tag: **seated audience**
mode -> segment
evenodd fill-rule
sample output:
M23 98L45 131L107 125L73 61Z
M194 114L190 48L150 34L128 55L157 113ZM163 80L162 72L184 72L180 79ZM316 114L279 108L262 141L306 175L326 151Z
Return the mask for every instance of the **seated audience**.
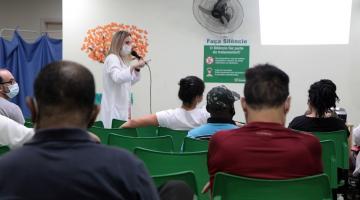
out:
M314 83L313 83L308 91L308 110L305 115L302 115L294 118L289 124L289 128L297 130L305 131L310 132L316 131L317 132L325 132L341 130L347 130L348 134L350 134L344 121L336 116L336 114L331 111L331 107L332 108L336 107L336 103L339 99L336 93L336 86L331 80L323 79L319 81Z
M11 72L5 69L0 69L0 115L6 116L7 117L21 124L24 124L25 122L22 111L21 110L17 105L9 101L9 100L13 98L17 95L19 91L19 87L15 79L11 73Z
M189 131L187 137L199 139L208 139L215 133L221 130L227 130L232 129L239 128L232 119L235 114L234 104L235 100L238 100L238 94L234 95L234 92L231 91L224 86L213 87L208 93L207 96L207 102L206 109L210 114L211 117L207 119L207 124L202 125Z
M125 123L120 127L125 128L133 128L147 126L151 125L154 126L159 126L169 128L175 130L189 130L199 126L206 123L206 122L209 117L209 113L203 108L197 108L197 106L202 100L205 87L204 82L199 78L195 76L188 76L180 80L180 88L178 94L178 96L182 102L182 104L180 108L166 110L158 112L155 114L147 115L136 119L132 119Z
M246 79L244 90L244 97L241 98L241 103L247 123L243 127L236 129L218 132L211 137L209 145L208 158L208 169L210 176L210 186L212 186L215 174L219 171L241 176L268 179L286 179L309 176L322 173L321 146L319 140L311 134L298 132L284 127L286 115L290 108L289 85L289 76L277 67L267 64L256 66L247 70L245 75Z
M35 80L34 91L35 97L27 101L32 114L32 118L36 124L36 132L32 140L23 146L4 155L0 160L0 199L121 199L159 199L157 191L142 162L126 151L97 144L90 139L86 129L95 119L99 111L98 107L94 105L95 91L94 79L89 70L79 64L67 61L50 63L43 69Z

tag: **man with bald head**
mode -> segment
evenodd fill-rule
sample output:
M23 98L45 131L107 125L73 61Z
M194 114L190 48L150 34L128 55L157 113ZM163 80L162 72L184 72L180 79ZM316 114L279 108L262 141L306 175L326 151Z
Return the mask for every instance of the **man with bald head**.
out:
M11 72L5 69L0 69L0 115L2 115L14 120L15 121L23 125L25 121L21 110L17 105L9 101L9 100L13 98L18 94L19 90L18 84L17 83Z
M0 199L25 199L29 200L46 199L88 199L121 199L127 200L136 199L159 200L158 193L142 162L129 152L121 149L106 146L93 142L86 130L94 121L99 111L99 107L94 104L95 94L95 85L94 78L90 71L80 64L68 61L61 61L48 64L39 74L34 83L34 97L27 101L32 114L32 119L35 125L35 133L32 139L22 147L11 151L0 157Z

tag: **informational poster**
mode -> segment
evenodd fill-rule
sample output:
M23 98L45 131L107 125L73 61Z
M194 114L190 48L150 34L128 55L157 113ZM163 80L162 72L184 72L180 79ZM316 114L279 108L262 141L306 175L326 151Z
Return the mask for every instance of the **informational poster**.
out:
M203 78L205 82L230 83L241 83L245 82L245 72L249 67L249 46L243 42L237 42L232 43L226 42L226 39L213 41L208 39L206 45L204 45L204 65ZM232 41L237 41L236 39ZM239 41L244 41L243 39Z

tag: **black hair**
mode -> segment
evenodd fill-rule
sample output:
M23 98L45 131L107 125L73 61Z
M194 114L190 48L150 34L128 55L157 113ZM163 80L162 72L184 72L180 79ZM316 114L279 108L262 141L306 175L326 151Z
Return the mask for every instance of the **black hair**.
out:
M203 81L199 78L195 76L188 76L186 77L181 79L179 83L180 89L179 87L178 97L181 99L182 103L188 105L192 103L197 96L202 96L205 88L205 85Z
M336 107L336 102L338 102L339 98L336 93L336 86L331 80L325 79L323 79L317 82L316 82L311 85L309 91L308 89L309 101L310 105L316 109L318 117L323 117L327 111L329 111L331 107Z
M39 109L39 112L45 112L50 115L55 110L69 113L74 112L79 112L84 113L84 119L88 117L93 109L95 94L95 86L94 77L88 69L80 64L69 61L58 61L49 64L44 67L36 78L34 85L34 89L35 97L37 101Z
M277 107L283 104L286 100L289 94L289 78L287 74L278 68L272 65L268 64L259 64L254 67L247 70L245 74L246 81L244 88L244 94L246 102L251 108L256 109L268 108Z

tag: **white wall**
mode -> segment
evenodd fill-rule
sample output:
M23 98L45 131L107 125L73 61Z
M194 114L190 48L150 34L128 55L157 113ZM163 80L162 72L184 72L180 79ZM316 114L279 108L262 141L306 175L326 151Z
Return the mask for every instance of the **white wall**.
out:
M41 23L45 20L53 19L58 20L62 19L62 0L0 0L0 29L5 28L16 28L17 26L21 29L33 30L40 32L41 30ZM40 35L38 34L20 32L20 34L31 41L38 37ZM6 38L10 39L12 35L12 32L4 32Z
M132 24L145 29L149 32L149 51L148 58L152 58L151 65L153 76L153 111L157 111L178 106L180 102L177 98L178 83L179 79L188 75L195 75L202 77L203 44L206 37L211 37L210 33L197 23L192 13L192 0L171 1L165 0L87 0L63 0L63 28L64 32L63 51L64 58L77 61L86 65L95 74L97 87L97 91L102 92L102 65L91 60L80 49L87 30L96 26L113 22ZM259 63L268 62L278 66L288 73L290 77L290 87L292 99L292 108L288 116L288 121L298 115L303 114L306 108L307 92L310 84L322 78L332 79L337 85L339 95L341 99L339 106L346 108L348 112L349 123L360 124L360 106L359 95L357 91L357 75L360 71L360 58L359 54L360 46L360 0L354 0L353 5L350 45L293 46L261 46L260 41L260 33L258 7L258 1L248 0L241 0L245 14L245 18L243 24L235 34L234 38L243 38L248 40L250 44L250 66ZM143 70L142 79L133 89L135 97L134 111L133 115L138 116L148 113L149 89L149 82L147 70ZM229 88L238 91L242 94L243 84L226 84ZM237 112L236 119L245 121L239 103L235 106ZM210 89L217 84L206 84L206 92Z

